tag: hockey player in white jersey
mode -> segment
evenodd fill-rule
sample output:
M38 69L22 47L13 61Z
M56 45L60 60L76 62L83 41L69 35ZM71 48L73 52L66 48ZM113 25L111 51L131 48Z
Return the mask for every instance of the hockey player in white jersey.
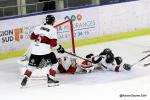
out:
M27 66L27 69L24 74L24 77L21 83L22 86L25 86L29 77L31 76L32 72L35 68L38 68L43 61L49 62L52 64L47 66L51 66L48 73L47 74L47 78L48 86L57 85L59 84L59 81L55 80L55 76L57 67L58 67L58 63L57 59L55 55L51 50L50 48L52 47L57 49L58 53L64 53L64 49L61 45L57 44L57 31L53 26L53 25L55 21L55 17L52 15L47 15L46 18L46 23L43 25L37 26L34 30L34 31L31 35L30 39L33 41L34 41L32 46L31 49L31 54L29 60L29 62Z
M95 69L100 69L106 71L113 71L118 72L123 71L127 70L125 71L130 71L131 69L131 65L127 64L128 63L123 63L123 62L122 58L118 56L116 57L114 57L114 55L110 49L108 48L104 49L98 56L94 56L94 54L90 54L86 55L86 58L80 65L79 62L76 62L76 58L68 56L68 55L63 57L57 58L59 59L58 62L59 62L58 71L56 72L61 73L71 73L73 74L77 72L84 72L88 73L93 71Z
M122 58L118 56L119 57L114 57L114 55L110 49L108 48L107 48L103 50L104 51L100 53L99 56L95 57L94 56L93 54L89 54L85 57L91 61L92 62L89 62L85 60L82 62L82 65L87 65L85 66L90 65L92 65L88 68L91 68L91 72L93 69L98 69L96 68L106 71L113 71L118 72L123 71L127 70L125 71L130 71L131 69L131 65L124 63L123 62ZM86 71L86 68L85 69Z

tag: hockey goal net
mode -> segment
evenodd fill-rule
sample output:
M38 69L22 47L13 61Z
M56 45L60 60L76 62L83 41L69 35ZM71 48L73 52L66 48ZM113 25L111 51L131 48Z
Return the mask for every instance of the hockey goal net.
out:
M58 37L58 43L62 45L64 48L68 48L69 52L75 53L75 49L74 36L73 25L73 21L71 20L68 20L61 22L53 26L57 29Z
M67 52L75 53L75 48L74 37L73 24L72 20L67 20L59 22L58 22L53 26L57 29L58 37L58 44L60 44L64 47ZM46 67L45 67L41 69L34 69L34 70L31 76L31 79L41 79L45 78L47 73L49 69ZM26 69L26 67L22 67L20 70L21 72L21 76L23 76ZM55 51L56 57L61 57L66 54L58 54L56 50L53 50L54 53ZM26 66L27 66L27 63L29 62L24 62L23 65Z

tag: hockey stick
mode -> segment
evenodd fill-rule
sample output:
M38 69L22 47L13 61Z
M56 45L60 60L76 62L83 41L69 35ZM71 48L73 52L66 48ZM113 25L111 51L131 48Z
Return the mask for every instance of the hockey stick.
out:
M79 56L66 51L63 51L66 53L73 56L87 61L91 63L93 62L85 58Z
M146 67L150 65L150 63L146 63L148 64L144 64L144 67Z
M150 56L150 54L147 55L133 64L130 66L133 66L137 64Z
M150 53L150 51L144 51L141 53Z

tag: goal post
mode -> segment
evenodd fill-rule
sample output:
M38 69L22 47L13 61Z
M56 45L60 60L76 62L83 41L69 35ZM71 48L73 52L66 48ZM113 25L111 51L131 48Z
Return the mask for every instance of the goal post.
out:
M71 19L67 20L66 20L62 22L55 25L54 26L58 31L58 35L60 35L65 34L65 33L64 34L62 30L61 34L59 34L60 32L59 31L59 27L64 26L69 26L68 33L69 35L70 33L70 41L62 41L63 43L66 42L71 43L71 47L72 51L71 52L75 54L75 45L74 38L75 34L74 36L73 22ZM67 48L69 47L67 46L66 46ZM59 39L61 39L60 37ZM68 36L68 38L69 38L69 37ZM59 40L58 39L58 41L59 41ZM65 32L65 31L64 31L64 32Z

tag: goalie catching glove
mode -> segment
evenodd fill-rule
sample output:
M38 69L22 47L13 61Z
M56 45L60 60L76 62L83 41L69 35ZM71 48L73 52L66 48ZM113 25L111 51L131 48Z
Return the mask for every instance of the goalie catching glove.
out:
M66 51L64 49L60 44L57 50L58 53L64 53Z

